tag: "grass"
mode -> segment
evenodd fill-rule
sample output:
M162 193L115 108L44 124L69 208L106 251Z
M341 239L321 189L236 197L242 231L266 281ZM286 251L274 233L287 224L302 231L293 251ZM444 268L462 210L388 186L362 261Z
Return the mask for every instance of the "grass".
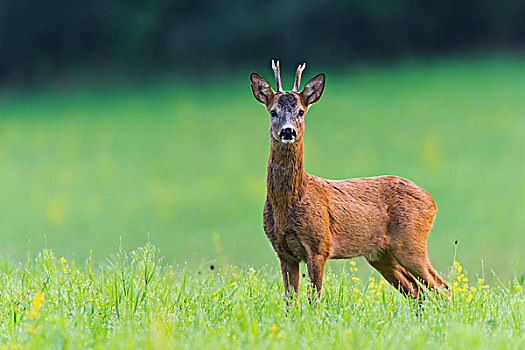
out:
M321 298L314 305L308 302L307 279L301 278L299 298L286 305L279 271L272 267L242 269L228 265L173 266L164 261L155 246L149 244L129 252L122 249L97 267L89 254L84 263L77 263L65 257L59 257L46 248L23 263L7 259L0 260L1 295L0 300L0 342L3 348L130 348L204 348L332 348L336 349L389 347L395 344L397 348L498 349L521 349L525 344L525 288L523 279L490 286L480 277L466 274L457 260L449 269L448 279L454 283L450 303L432 294L425 302L422 311L375 275L360 279L353 263L347 263L340 272L327 271Z

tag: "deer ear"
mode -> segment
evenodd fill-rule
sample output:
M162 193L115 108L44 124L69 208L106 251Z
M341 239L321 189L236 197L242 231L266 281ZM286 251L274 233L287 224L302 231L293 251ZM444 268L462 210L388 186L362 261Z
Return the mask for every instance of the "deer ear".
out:
M267 106L270 105L275 93L268 82L266 80L256 73L252 72L250 76L251 84L252 91L256 99L263 104Z
M325 77L324 72L316 76L306 83L304 87L299 94L300 94L302 101L305 106L308 106L318 101L322 94L324 89L325 83Z

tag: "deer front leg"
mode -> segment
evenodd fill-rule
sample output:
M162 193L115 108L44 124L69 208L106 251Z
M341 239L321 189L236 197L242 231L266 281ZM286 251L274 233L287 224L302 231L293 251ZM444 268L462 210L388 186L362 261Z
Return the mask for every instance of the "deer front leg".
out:
M296 297L298 293L299 281L299 263L300 262L286 259L280 259L282 274L284 285L285 292L288 297L294 297L291 294L290 285L294 290Z
M327 260L325 257L318 255L307 259L306 263L310 280L317 293L319 298L321 292L324 269Z

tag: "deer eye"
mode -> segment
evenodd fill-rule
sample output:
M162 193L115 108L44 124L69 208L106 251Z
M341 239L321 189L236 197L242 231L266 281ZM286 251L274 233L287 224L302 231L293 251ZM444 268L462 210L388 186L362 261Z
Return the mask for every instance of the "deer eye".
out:
M299 110L298 114L299 116L303 116L304 114L304 110Z
M274 110L273 109L270 113L271 117L273 118L277 117L277 112Z

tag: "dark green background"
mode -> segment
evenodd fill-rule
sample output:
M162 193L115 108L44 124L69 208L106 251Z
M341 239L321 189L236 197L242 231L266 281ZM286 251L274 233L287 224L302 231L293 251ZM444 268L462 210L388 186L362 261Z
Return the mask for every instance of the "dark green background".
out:
M525 39L525 2L507 0L499 1L481 0L473 2L465 0L443 1L394 0L390 1L315 1L311 0L275 1L196 0L192 1L152 0L94 0L83 2L64 0L5 0L0 3L0 79L31 84L42 81L62 81L71 75L82 74L103 76L148 76L153 73L163 76L168 71L177 74L195 76L215 75L221 72L259 67L270 58L279 58L294 65L304 60L315 65L344 67L352 63L374 60L389 62L408 55L428 57L456 53L503 50L516 52L522 50Z

